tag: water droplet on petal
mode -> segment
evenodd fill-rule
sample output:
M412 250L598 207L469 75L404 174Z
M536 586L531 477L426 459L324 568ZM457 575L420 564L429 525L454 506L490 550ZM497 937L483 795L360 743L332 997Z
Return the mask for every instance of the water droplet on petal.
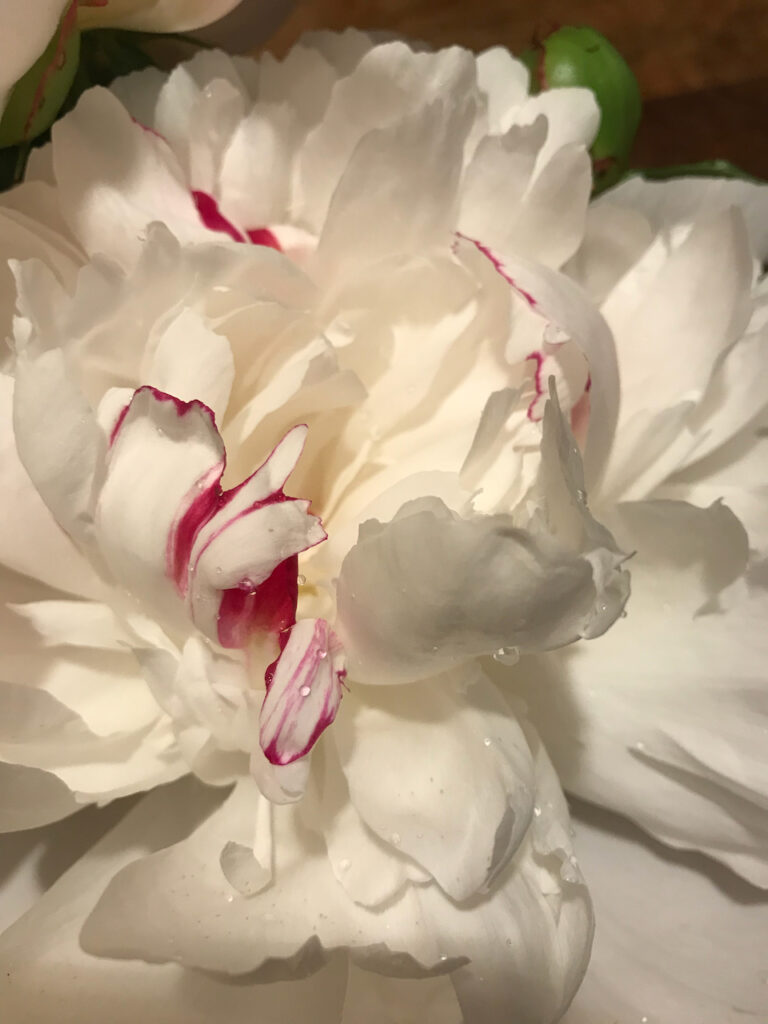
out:
M401 835L397 832L393 832L391 836L391 841L394 846L399 846L401 842Z
M341 872L346 872L350 869L351 865L351 861L347 858L343 858L339 863L339 868Z
M300 688L299 692L301 696L305 698L309 696L311 692L311 688L306 685Z
M540 817L542 813L542 808L538 806L534 806L533 813L536 818Z
M326 650L322 650L317 653L319 654L318 655L319 659L323 660L327 658L327 656L328 652Z
M634 745L634 749L638 752L644 752L646 748L644 741L637 741Z
M586 504L587 496L586 492L582 489L576 489L576 495L578 502L582 504Z
M306 576L300 573L297 577L297 581L300 586L302 586L306 584Z
M486 736L485 738L484 736L483 742L486 747L490 747L492 745L492 741L491 737Z
M493 653L493 659L501 664L511 666L516 664L519 659L519 653L517 647L507 646L503 646Z

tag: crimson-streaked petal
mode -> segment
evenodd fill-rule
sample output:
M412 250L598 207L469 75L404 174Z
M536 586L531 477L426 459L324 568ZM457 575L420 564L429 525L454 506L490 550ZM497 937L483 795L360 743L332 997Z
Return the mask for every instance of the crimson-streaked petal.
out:
M96 517L96 536L102 553L115 579L165 622L179 624L185 611L179 592L186 584L188 566L184 560L190 547L185 532L190 510L203 501L209 509L216 499L218 483L224 467L225 451L210 410L198 402L185 403L147 386L138 390L115 430L108 459L106 476L98 498Z
M290 764L307 754L321 734L334 721L342 696L342 683L345 675L343 651L337 638L324 619L301 619L292 629L287 642L274 668L260 716L260 743L269 761L279 765Z
M297 554L325 540L326 535L318 518L310 514L308 501L287 498L282 489L302 450L306 435L306 427L298 426L289 431L260 468L242 484L218 496L212 506L201 499L199 518L193 508L191 515L197 519L189 556L189 574L188 605L195 625L209 637L227 647L244 647L255 630L279 633L294 623L297 594Z

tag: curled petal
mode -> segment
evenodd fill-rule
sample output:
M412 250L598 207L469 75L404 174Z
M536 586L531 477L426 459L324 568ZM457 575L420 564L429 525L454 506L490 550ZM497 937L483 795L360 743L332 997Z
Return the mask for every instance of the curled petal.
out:
M304 619L296 623L274 669L261 712L260 729L260 744L267 758L273 764L284 765L292 763L307 754L321 734L334 721L342 696L342 682L345 675L343 652L337 638L324 619Z

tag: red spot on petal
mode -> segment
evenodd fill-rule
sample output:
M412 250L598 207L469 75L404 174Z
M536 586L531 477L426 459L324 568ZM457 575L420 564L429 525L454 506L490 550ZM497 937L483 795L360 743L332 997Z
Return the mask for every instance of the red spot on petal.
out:
M248 229L246 233L252 244L261 246L270 247L278 251L283 252L282 248L277 238L272 231L267 228Z
M192 191L192 196L203 225L210 230L226 234L236 242L245 242L246 238L221 212L215 198L209 194L201 191Z
M257 632L267 632L279 635L281 648L285 646L287 631L295 624L298 595L298 556L294 555L282 562L265 581L255 587L245 579L238 587L223 591L220 607L218 625L219 642L226 648L242 649L247 645L252 635Z

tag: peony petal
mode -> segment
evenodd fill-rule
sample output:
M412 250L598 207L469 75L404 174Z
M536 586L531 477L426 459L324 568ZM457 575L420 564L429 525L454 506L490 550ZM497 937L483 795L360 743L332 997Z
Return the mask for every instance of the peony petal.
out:
M13 394L13 425L19 457L32 482L61 527L76 539L87 540L92 534L96 478L102 468L106 444L93 412L74 379L64 354L59 348L41 352L32 341L18 353Z
M110 876L139 855L177 841L208 814L219 798L218 792L188 781L155 792L127 815L123 822L56 883L37 905L0 939L0 999L7 1024L20 1024L29 1018L29 1007L34 1004L35 1024L83 1024L100 1020L107 1005L111 1024L132 1024L139 1017L151 1024L206 1024L222 1014L229 1024L252 1024L255 1015L261 1024L285 1024L286 1019L313 1019L319 1024L338 1024L344 997L346 966L341 958L307 980L276 981L271 984L233 982L195 972L186 972L174 964L164 965L103 959L83 953L78 934L83 920Z
M159 390L175 396L186 403L196 399L211 409L217 422L223 421L234 379L234 362L230 346L225 336L210 329L201 315L192 309L186 308L174 319L161 336L154 352L148 376L150 384Z
M343 652L334 633L323 619L302 619L293 626L278 660L267 678L267 691L260 717L260 743L269 762L279 765L290 764L306 755L322 733L334 721L342 696L342 684L345 674Z
M238 6L241 0L137 0L110 0L109 5L98 2L81 4L78 10L78 18L83 29L108 27L147 32L181 32L207 25L219 19Z
M101 552L114 576L142 602L145 609L155 609L163 622L180 623L185 610L177 589L185 584L189 569L184 558L192 544L185 536L185 515L203 501L212 502L224 467L225 453L210 410L198 402L186 403L147 386L137 391L113 435L105 479L99 495L97 510L97 536Z
M432 679L405 691L379 687L352 700L334 730L353 805L364 822L381 840L425 867L450 897L462 901L487 890L518 849L532 820L534 793L533 763L525 737L507 706L481 671L473 667L460 674Z
M0 561L9 568L63 591L90 597L100 597L103 587L88 563L56 521L33 484L20 460L15 441L12 416L13 382L10 377L0 373L0 487L4 496L3 528L0 532ZM38 419L36 429L40 429L42 425ZM46 452L40 456L47 459Z
M36 827L67 817L79 808L74 793L53 773L36 767L0 762L0 829L4 832L14 832Z
M765 938L768 927L768 902L764 896L720 868L707 864L697 857L672 852L643 836L636 828L611 815L586 807L577 807L576 843L594 898L598 926L593 954L584 983L562 1024L595 1024L609 1021L624 1024L642 1022L695 1021L699 1024L757 1024L764 1019L767 1008Z
M323 541L326 536L318 518L309 514L309 502L286 498L282 489L302 450L306 435L306 427L300 426L290 430L262 466L240 486L219 495L215 504L216 512L210 516L211 505L203 503L195 524L197 528L189 550L190 587L188 601L194 622L206 635L228 647L243 647L254 630L264 630L277 634L294 623L297 592L297 554Z
M456 47L436 53L423 52L415 53L404 43L398 41L376 46L365 53L351 72L336 83L322 121L309 134L298 158L297 174L298 178L296 219L318 232L325 219L333 193L355 148L366 133L391 125L435 101L450 97L460 97L462 102L474 87L474 61L469 53ZM395 187L389 182L388 191Z
M697 848L719 859L756 884L768 887L768 824L764 810L768 796L764 767L766 712L764 689L766 590L757 577L751 583L738 578L747 563L745 531L727 508L717 504L705 510L672 501L620 505L613 524L619 537L639 552L633 564L633 594L627 616L595 644L539 659L524 659L508 673L516 691L524 696L567 790L627 815L663 841L680 848Z
M185 241L204 241L208 234L200 221L190 192L175 157L165 141L135 123L120 102L105 89L95 88L86 92L72 112L55 124L53 131L54 167L63 209L74 232L90 255L101 253L109 256L125 267L131 267L138 258L148 225L154 221L169 222L175 235Z
M41 55L56 31L61 15L69 5L69 0L43 0L36 6L34 18L29 16L29 11L17 5L6 5L0 13L0 37L3 41L3 56L0 65L0 115L4 109L10 92L15 84Z
M376 684L414 681L478 656L515 648L527 651L554 647L602 633L619 614L628 595L628 580L619 567L622 559L609 533L594 520L587 509L578 453L554 402L549 402L545 416L540 475L529 504L540 509L525 526L509 515L499 514L461 518L436 499L427 498L404 505L389 524L368 521L342 564L337 590L339 633L347 651L350 676L356 681Z
M659 239L611 292L602 310L616 338L622 382L622 408L616 439L601 493L605 500L643 498L683 460L692 444L687 437L679 438L680 426L694 405L701 400L717 362L745 330L749 316L752 263L744 224L737 210L707 216L695 224L682 242L667 252L664 242Z
M417 253L447 242L454 227L454 207L461 169L461 152L471 121L472 108L467 105L454 107L435 104L390 127L368 132L357 145L333 193L314 262L314 276L327 283L361 274L366 266L394 255Z
M83 948L107 955L165 961L172 958L219 972L242 973L262 965L258 976L269 991L272 978L306 973L318 967L338 945L348 948L353 959L368 969L408 978L450 972L466 1019L483 1024L497 1024L512 1014L520 1024L548 1024L559 1018L577 986L585 966L591 935L591 914L585 890L571 854L564 800L545 756L534 741L539 788L543 801L539 823L490 896L460 906L445 898L436 886L410 888L393 904L373 913L351 902L332 876L322 844L298 823L296 808L274 808L275 860L273 886L246 898L235 895L221 872L217 856L233 825L232 797L187 839L125 867L113 880L80 934ZM160 899L165 913L155 913Z
M768 208L768 188L764 183L723 177L681 177L661 182L645 181L639 176L635 175L597 199L597 207L605 204L628 207L641 213L648 218L657 232L682 223L692 223L715 211L737 206L742 211L754 254L763 262L768 256L768 229L766 225L766 212Z

